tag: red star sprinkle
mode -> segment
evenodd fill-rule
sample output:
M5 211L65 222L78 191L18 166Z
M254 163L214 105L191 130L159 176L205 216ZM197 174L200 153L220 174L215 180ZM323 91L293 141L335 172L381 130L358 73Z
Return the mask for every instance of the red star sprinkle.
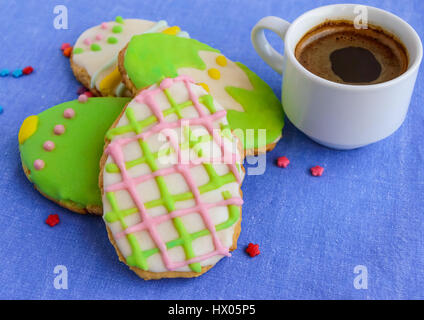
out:
M249 257L254 257L260 254L259 245L257 244L249 243L247 249L246 247L246 252L251 256Z
M22 70L23 74L27 75L31 74L34 70L31 66L28 66L26 67Z
M283 156L277 159L277 166L280 167L286 168L290 163L290 161L287 157Z
M58 214L53 214L49 215L45 222L51 227L53 227L58 224L60 220L59 221L59 217Z
M317 166L311 168L310 170L312 175L315 176L322 176L323 172L324 172L324 168L320 166L317 165Z
M69 43L63 43L61 46L61 50L63 51L67 48L71 46Z
M63 55L67 57L71 57L70 56L72 52L72 47L68 47L63 50Z

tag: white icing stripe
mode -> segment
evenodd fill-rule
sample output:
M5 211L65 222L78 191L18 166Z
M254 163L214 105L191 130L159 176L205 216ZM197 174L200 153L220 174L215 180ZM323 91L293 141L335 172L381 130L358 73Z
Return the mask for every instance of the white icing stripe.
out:
M101 73L109 68L116 63L117 63L118 55L116 55L106 64L103 67L96 71L94 75L92 76L90 85L92 89L93 88L96 87L96 82L98 77Z
M163 20L159 20L153 27L142 33L151 33L160 32L169 27L167 21Z
M117 87L115 91L116 96L119 97L123 96L124 93L126 88L124 84L121 81Z
M177 35L178 37L189 38L190 38L189 34L185 31L180 31Z

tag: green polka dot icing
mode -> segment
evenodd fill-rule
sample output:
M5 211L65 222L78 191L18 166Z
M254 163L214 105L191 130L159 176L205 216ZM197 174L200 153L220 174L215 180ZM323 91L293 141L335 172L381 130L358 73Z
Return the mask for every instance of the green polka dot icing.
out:
M50 108L38 114L38 125L36 131L19 146L23 165L30 170L29 177L31 181L43 194L56 201L78 207L80 211L89 206L96 206L101 208L102 202L98 182L100 168L99 163L103 150L105 133L120 114L124 106L131 99L125 98L89 98L84 104L76 100L63 103ZM46 164L43 170L34 170L34 163L35 159L42 159ZM58 124L62 124L66 129L64 133L60 135L55 134L53 128ZM56 147L50 152L43 149L43 144L47 141L52 141ZM75 111L75 118L64 118L64 111L70 108Z
M118 41L119 40L115 37L108 37L107 42L110 44L116 44Z
M123 30L122 26L118 25L117 25L113 27L112 30L113 33L121 33Z
M184 74L190 76L197 82L206 84L210 91L211 95L227 107L229 125L242 142L246 150L261 150L279 140L284 124L284 116L283 109L279 100L268 85L253 72L241 63L234 63L228 59L227 65L218 67L221 71L228 70L226 74L231 78L232 83L228 85L228 79L223 76L217 80L208 76L208 69L217 68L216 59L222 53L194 39L181 38L169 35L157 33L151 33L134 36L129 43L125 53L124 67L130 80L138 90L151 85L165 77L177 77L180 69L184 69Z
M78 54L83 53L84 50L83 49L78 47L79 48L74 48L73 52L74 54Z
M99 51L101 50L101 46L98 44L95 43L90 45L92 46L90 47L92 51Z
M116 22L122 24L124 24L124 18L123 20L122 16L117 16L115 19Z

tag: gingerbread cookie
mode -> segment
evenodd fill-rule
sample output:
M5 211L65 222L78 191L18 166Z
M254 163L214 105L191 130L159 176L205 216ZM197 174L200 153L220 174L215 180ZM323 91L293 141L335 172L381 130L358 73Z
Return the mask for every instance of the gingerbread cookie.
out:
M105 22L98 26L93 27L82 33L76 42L73 48L73 52L70 60L72 69L77 79L96 96L129 96L130 94L121 82L121 77L117 68L117 56L119 52L128 42L135 35L144 33L161 32L182 37L188 37L188 34L177 27L169 27L166 21L155 22L137 19L124 19L118 16L115 21Z
M120 52L118 64L123 81L128 88L134 93L138 90L153 84L165 77L175 77L179 75L187 75L191 77L223 105L228 112L228 119L230 126L243 142L246 154L254 154L272 149L280 138L284 122L283 110L280 102L268 85L244 65L238 62L233 62L211 47L193 39L172 37L165 34L145 34L134 36L126 47Z
M101 161L100 183L103 195L104 218L110 239L122 261L141 277L147 279L182 277L196 277L207 271L222 258L230 255L229 251L235 249L240 230L242 201L240 187L243 176L238 140L228 128L226 112L214 98L187 76L179 76L175 78L167 78L136 95L106 135L110 142L105 144L105 152Z
M83 99L85 95L80 102L76 100L60 104L44 111L37 115L32 115L25 119L20 129L18 137L22 163L24 171L28 178L43 195L66 208L79 213L102 213L102 204L100 192L98 185L99 163L103 150L105 133L120 114L125 104L129 102L129 98L93 98Z

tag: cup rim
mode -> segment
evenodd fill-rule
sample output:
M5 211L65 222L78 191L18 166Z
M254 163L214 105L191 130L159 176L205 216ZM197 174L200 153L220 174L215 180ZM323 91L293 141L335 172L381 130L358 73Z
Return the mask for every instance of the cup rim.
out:
M416 42L418 45L418 50L416 58L412 65L411 64L404 73L395 78L385 82L375 84L361 85L338 83L325 79L314 74L305 68L296 58L294 54L294 50L289 50L288 40L292 31L292 27L309 15L324 8L348 6L357 6L361 4L345 3L347 4L336 4L323 6L307 11L294 20L290 25L285 38L284 44L286 56L292 60L292 64L300 71L306 74L312 80L340 89L346 89L359 90L383 88L394 85L402 81L417 70L421 62L423 54L423 49L421 40L415 29L411 25L401 18L390 12L382 9L367 5L364 6L372 9L387 15L404 25L414 37Z

